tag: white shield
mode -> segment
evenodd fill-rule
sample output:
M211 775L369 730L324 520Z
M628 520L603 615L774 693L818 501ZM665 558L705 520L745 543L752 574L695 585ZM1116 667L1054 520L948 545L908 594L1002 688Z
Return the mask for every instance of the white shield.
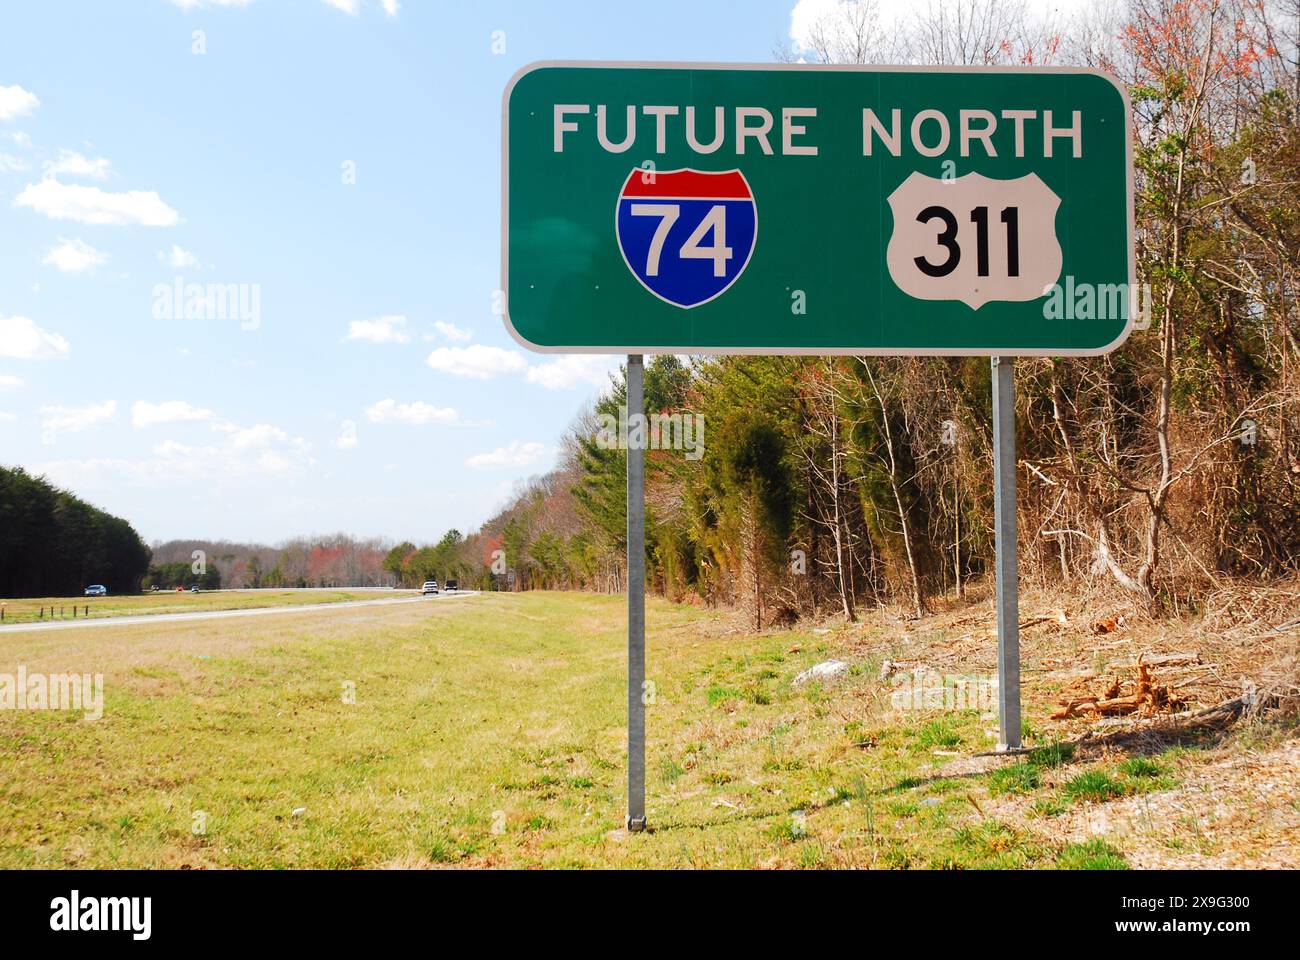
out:
M989 301L1029 301L1043 296L1059 277L1064 259L1054 224L1061 199L1034 173L1012 180L992 179L973 172L949 181L913 173L887 198L894 216L894 229L887 248L887 265L893 281L907 294L921 300L959 300L976 310Z

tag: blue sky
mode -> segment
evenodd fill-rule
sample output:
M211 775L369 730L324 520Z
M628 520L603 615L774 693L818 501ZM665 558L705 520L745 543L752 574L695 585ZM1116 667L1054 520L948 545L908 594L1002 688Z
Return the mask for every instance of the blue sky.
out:
M0 464L25 466L133 523L145 538L199 537L265 541L333 531L430 541L452 526L471 531L500 505L517 480L551 467L557 439L618 358L558 358L521 352L492 310L499 279L500 103L505 82L521 66L537 59L768 60L789 35L793 0L659 2L649 17L640 6L607 2L433 2L429 0L129 0L50 2L8 5L0 18ZM178 277L183 284L234 284L245 299L217 317L189 317L171 294Z

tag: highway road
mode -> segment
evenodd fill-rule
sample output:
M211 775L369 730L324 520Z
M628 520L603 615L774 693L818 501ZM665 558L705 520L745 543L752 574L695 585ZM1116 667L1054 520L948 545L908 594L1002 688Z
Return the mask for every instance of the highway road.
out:
M402 596L371 600L343 601L314 604L292 605L177 613L110 616L73 620L15 624L0 626L0 636L13 632L85 629L137 624L147 624L310 612L332 610L345 610L363 607L450 601L478 595L480 591L457 591L429 596Z

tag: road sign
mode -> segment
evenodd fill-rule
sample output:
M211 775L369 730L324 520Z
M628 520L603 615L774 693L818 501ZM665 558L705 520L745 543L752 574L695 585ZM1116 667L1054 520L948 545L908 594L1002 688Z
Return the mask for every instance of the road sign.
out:
M727 290L743 272L752 253L758 225L752 193L740 170L709 172L686 169L660 172L650 176L640 171L631 171L620 195L616 230L620 249L629 270L653 296L677 307L690 308L711 301Z
M528 66L512 79L503 101L503 280L507 326L525 346L546 352L663 353L1082 355L1108 352L1123 342L1133 323L1132 167L1128 101L1124 89L1104 73L1067 68L903 68L766 65L547 63Z
M503 101L503 283L506 325L524 346L546 352L628 353L628 409L642 414L642 353L990 355L992 363L1000 730L999 749L1020 748L1014 355L1100 355L1126 339L1135 316L1133 190L1129 105L1124 89L1104 73L1080 69L943 68L550 63L528 66L512 79ZM628 450L628 830L645 830L644 450Z

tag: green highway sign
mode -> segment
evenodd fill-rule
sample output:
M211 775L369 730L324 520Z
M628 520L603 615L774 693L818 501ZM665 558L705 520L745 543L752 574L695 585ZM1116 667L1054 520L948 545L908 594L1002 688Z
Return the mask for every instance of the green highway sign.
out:
M506 326L525 347L546 352L819 354L1092 355L1115 349L1127 337L1135 310L1132 159L1128 100L1122 86L1105 74L1081 69L845 67L784 65L543 63L526 67L511 80L503 99L503 288Z

